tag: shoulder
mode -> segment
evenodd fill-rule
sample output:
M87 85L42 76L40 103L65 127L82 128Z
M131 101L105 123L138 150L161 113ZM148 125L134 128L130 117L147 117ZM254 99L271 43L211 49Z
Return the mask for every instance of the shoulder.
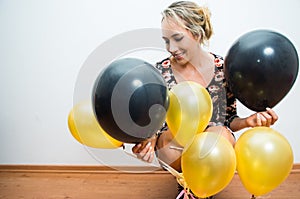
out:
M214 60L215 66L219 69L223 69L224 65L224 58L222 56L212 53L210 53L214 56Z

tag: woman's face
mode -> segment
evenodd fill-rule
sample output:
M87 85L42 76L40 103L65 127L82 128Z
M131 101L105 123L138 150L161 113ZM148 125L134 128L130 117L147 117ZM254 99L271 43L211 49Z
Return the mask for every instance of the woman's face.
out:
M192 33L179 25L173 20L171 19L163 19L162 24L161 22L162 30L162 38L164 39L166 46L167 51L170 52L175 59L177 63L183 65L187 63L192 61L193 57L195 57L200 47L199 39L192 35Z

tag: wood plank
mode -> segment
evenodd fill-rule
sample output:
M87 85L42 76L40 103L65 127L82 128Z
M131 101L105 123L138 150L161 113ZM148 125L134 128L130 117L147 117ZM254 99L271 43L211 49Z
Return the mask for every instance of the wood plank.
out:
M53 165L0 165L0 199L28 198L77 198L81 199L106 198L119 198L117 199L128 198L134 199L136 198L175 199L177 195L177 183L175 178L168 172L161 169L146 173L142 172L147 168L139 167L120 167L119 169L131 170L133 172L120 172L117 167L113 168L102 166L85 166ZM264 196L256 197L259 199L281 199L285 198L290 199L296 199L300 198L300 164L295 164L291 173L284 183L268 194ZM236 173L234 177L228 186L221 192L214 197L217 199L250 199L251 195L245 189L240 181L239 177Z
M81 199L106 198L154 198L175 198L177 194L177 183L173 176L167 172L160 169L157 171L149 173L125 173L108 167L84 166L59 166L11 165L3 165L0 169L0 198L6 199L23 198L77 198ZM124 169L135 171L141 170L140 167L128 167Z
M300 172L299 165L294 165L293 169L287 179L280 185L275 189L269 193L265 195L257 197L255 198L260 199L299 199L300 197ZM251 195L243 186L238 175L239 174L235 174L230 184L222 191L215 197L218 199L228 199L226 198L235 199L250 199Z

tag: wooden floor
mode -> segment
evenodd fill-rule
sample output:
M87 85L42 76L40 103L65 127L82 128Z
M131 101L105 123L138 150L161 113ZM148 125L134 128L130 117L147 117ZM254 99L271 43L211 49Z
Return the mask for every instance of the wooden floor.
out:
M72 198L77 199L103 199L101 198L110 199L136 199L175 199L177 195L177 185L176 180L168 171L158 170L147 173L142 173L122 172L108 167L100 166L62 166L30 165L0 165L0 199L31 198L40 199L49 198L54 199L59 198L68 199ZM259 199L300 199L300 165L296 164L288 178L277 188L265 196L256 197ZM214 197L217 199L250 199L251 196L242 185L237 174L236 174L230 184L221 192ZM135 171L142 168L129 168Z

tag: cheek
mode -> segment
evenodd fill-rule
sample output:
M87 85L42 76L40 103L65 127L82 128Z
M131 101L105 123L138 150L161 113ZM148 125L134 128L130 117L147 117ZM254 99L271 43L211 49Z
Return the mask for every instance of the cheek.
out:
M187 37L184 41L181 42L181 47L187 49L193 49L198 45L197 41L191 38Z
M195 52L195 50L196 52L199 47L199 43L194 41L192 43L191 41L188 45L190 50Z
M177 47L179 48L177 49L185 50L185 51L189 50L191 46L189 42L185 42L183 41L179 43L178 43Z

